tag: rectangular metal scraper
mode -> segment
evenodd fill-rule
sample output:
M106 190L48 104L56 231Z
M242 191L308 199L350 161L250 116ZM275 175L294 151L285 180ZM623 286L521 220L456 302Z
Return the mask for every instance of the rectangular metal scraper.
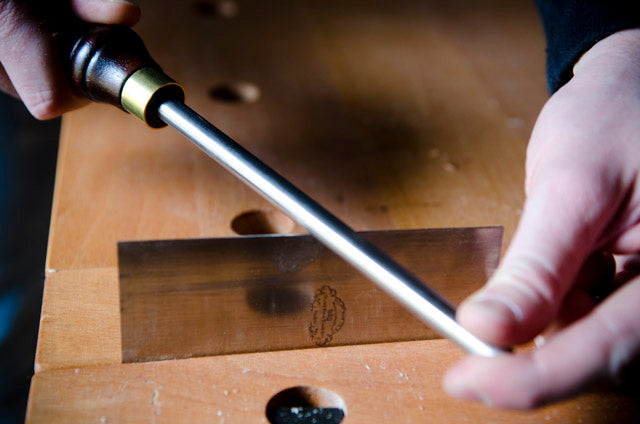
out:
M118 244L122 345L123 362L138 362L223 354L438 338L437 334L345 262L309 235L265 235L227 238L122 242ZM502 227L383 231L360 233L362 237L380 248L455 305L483 284L495 269L499 260L502 235Z

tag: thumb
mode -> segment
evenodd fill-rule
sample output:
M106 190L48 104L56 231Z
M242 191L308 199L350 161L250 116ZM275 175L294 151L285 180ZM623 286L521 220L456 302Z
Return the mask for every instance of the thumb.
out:
M458 310L458 321L480 338L497 345L509 345L522 343L530 340L543 330L557 314L565 296L587 258L597 247L599 236L614 213L621 196L615 182L609 182L593 170L584 171L574 168L558 167L561 169L536 174L536 182L530 186L529 193L517 231L501 265L485 287L465 301Z
M71 0L71 6L78 17L88 22L107 24L119 24L131 26L138 22L140 15L140 10L137 4L130 0Z

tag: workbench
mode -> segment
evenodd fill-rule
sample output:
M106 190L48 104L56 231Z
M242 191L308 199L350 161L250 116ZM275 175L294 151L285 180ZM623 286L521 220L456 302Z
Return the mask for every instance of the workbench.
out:
M186 87L187 103L358 231L504 225L504 247L508 245L521 212L526 144L537 113L548 97L544 76L544 36L532 2L525 0L442 1L396 0L392 2L348 1L211 1L185 2L140 0L144 16L136 28L163 69ZM406 422L458 423L629 422L639 417L635 398L613 390L591 393L530 412L507 412L453 399L444 394L440 382L444 371L464 355L457 346L444 339L213 356L143 363L122 363L116 243L120 241L234 236L267 223L266 232L302 232L298 227L171 129L152 130L112 106L94 105L67 114L63 120L46 267L46 279L36 358L27 414L28 423L204 422L245 423L268 422L264 411L271 397L288 388L301 386L331 390L346 411L345 423Z

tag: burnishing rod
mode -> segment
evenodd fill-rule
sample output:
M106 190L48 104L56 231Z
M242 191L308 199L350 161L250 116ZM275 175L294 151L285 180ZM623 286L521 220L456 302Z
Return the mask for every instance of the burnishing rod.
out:
M488 357L506 353L501 349L487 344L470 333L456 321L454 307L437 293L377 248L357 235L353 230L320 205L191 109L184 104L184 92L181 86L166 75L149 54L140 37L131 29L121 26L90 26L75 43L70 54L70 70L72 83L84 96L93 101L110 103L138 117L151 127L158 128L171 125L193 142L201 149L305 228L322 243L356 268L439 333L454 341L470 353Z

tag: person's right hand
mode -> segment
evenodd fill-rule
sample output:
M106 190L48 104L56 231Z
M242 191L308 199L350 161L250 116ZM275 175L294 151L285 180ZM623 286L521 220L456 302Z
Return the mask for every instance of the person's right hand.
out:
M58 41L62 38L60 34L72 19L78 18L91 23L133 25L138 21L140 14L138 6L128 0L72 0L66 1L44 0L0 0L0 90L20 98L33 116L39 119L50 119L81 106L87 102L71 89L64 71L64 58Z

